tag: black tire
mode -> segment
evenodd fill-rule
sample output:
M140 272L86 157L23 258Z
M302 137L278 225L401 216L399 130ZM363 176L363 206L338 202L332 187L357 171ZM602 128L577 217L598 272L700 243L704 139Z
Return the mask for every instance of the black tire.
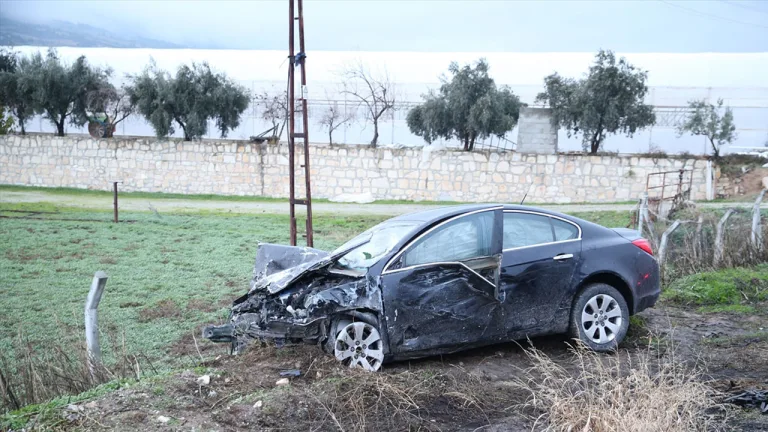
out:
M589 285L580 291L574 301L571 312L569 333L572 338L577 339L592 350L599 352L605 352L615 350L626 335L629 323L629 310L624 296L612 286L600 283Z

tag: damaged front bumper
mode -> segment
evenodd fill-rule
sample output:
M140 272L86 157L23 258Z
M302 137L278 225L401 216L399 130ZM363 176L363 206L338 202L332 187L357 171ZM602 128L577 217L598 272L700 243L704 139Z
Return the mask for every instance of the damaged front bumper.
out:
M228 343L246 339L259 340L263 341L268 339L283 342L295 342L312 343L324 340L327 335L327 319L319 318L305 323L301 323L279 320L269 320L267 328L262 328L252 321L243 320L239 322L215 326L208 326L203 329L202 334L203 338L209 339L213 342Z
M326 252L296 247L262 244L257 254L250 291L233 302L228 324L206 326L202 332L203 337L213 342L232 343L233 351L238 352L251 341L274 340L277 344L306 343L317 344L327 340L331 322L341 314L353 317L360 310L381 311L381 296L375 280L364 274L341 269L332 269L333 260L327 258Z

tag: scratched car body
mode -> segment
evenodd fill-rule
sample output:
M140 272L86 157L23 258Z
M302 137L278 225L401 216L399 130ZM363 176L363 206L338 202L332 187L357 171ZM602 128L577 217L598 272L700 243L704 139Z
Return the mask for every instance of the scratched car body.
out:
M568 332L598 352L614 349L626 333L629 316L654 305L660 293L659 268L647 241L630 229L611 229L556 212L518 205L470 205L440 208L396 217L369 229L331 253L310 248L263 244L258 249L250 291L234 301L228 324L205 327L203 336L215 342L229 342L237 353L252 340L317 344L346 364L376 371L383 362L453 352L479 346L542 335Z

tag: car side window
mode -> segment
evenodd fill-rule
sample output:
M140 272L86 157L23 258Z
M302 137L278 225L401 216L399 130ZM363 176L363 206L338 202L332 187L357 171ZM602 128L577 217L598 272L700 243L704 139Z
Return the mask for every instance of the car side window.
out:
M414 243L403 255L403 267L440 262L455 262L491 255L491 243L493 227L494 211L487 211L457 218L439 227Z
M503 248L505 249L522 247L553 242L554 238L553 229L548 216L525 213L509 212L505 212L503 220Z
M579 231L577 227L572 224L555 218L551 218L552 223L555 235L555 241L563 241L568 240L577 239L579 235Z

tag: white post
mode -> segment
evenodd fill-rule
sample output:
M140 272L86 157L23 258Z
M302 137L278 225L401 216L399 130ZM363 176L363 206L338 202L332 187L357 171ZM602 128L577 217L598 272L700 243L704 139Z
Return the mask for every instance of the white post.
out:
M681 222L680 220L675 220L674 222L662 235L658 254L659 258L658 257L659 266L663 268L665 258L667 245L668 241L668 237L680 226Z
M752 229L751 236L751 242L754 248L758 251L760 251L762 247L761 211L760 206L765 194L768 189L763 189L758 196L754 204L753 211Z
M643 193L641 196L639 205L638 210L638 230L642 237L643 232L643 228L645 215L647 206L647 193Z
M102 271L97 271L94 276L92 282L87 298L85 308L85 327L89 369L92 377L94 377L95 367L101 363L101 354L98 329L98 314L97 309L108 278L107 274Z
M714 176L712 162L711 160L706 160L706 200L714 200L714 195L713 180Z
M714 260L713 264L716 269L720 265L723 255L724 243L723 245L724 229L725 225L729 217L733 214L735 210L731 208L727 210L716 226Z

